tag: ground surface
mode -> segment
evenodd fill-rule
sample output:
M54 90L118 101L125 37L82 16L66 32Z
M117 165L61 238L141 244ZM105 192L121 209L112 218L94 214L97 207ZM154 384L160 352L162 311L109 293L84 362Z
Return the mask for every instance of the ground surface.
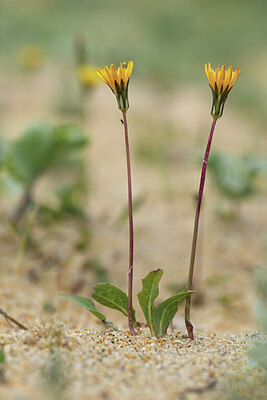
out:
M194 342L186 338L179 333L171 334L159 340L151 337L145 329L134 339L128 332L107 331L101 334L98 330L66 330L57 322L52 326L34 328L27 332L8 332L0 337L1 343L5 342L5 348L10 366L4 376L4 383L0 388L3 398L22 399L43 399L50 391L58 394L57 398L90 399L132 399L139 397L146 399L196 399L203 395L204 399L221 399L221 388L219 384L226 375L236 374L238 370L246 365L247 359L246 348L249 342L247 337L234 335L219 336L207 334L198 336ZM61 386L53 381L56 377L61 380Z
M5 399L41 398L45 392L38 383L42 375L42 368L48 365L50 351L54 349L50 325L51 318L55 317L65 324L65 329L56 324L60 332L56 348L63 363L70 389L69 398L99 399L133 398L142 393L142 398L220 399L218 384L227 370L235 370L247 363L245 350L248 345L245 335L250 335L257 329L250 314L255 297L252 272L256 265L266 263L266 223L266 181L258 181L258 194L238 207L239 217L234 221L227 222L218 219L213 210L222 201L208 179L202 216L198 263L198 289L204 293L204 303L193 307L192 318L197 334L197 340L192 344L185 336L182 307L174 322L175 331L160 341L150 338L146 330L134 340L127 333L127 321L114 312L108 312L109 317L124 331L100 333L102 328L85 310L57 296L58 291L89 296L96 277L84 267L93 258L97 257L108 272L111 282L125 290L128 254L127 221L119 224L118 218L126 204L127 197L123 130L114 98L105 86L100 86L87 105L91 112L83 122L83 127L90 137L92 144L86 153L91 184L91 191L86 204L93 241L87 251L80 253L74 248L79 235L79 224L71 220L46 227L33 224L32 234L38 243L38 251L29 248L21 255L21 238L9 227L8 215L17 199L3 198L1 209L1 263L0 267L1 279L0 305L7 313L31 329L27 333L14 331L1 317L0 322L1 340L6 352L6 379L0 387ZM181 88L165 94L134 83L131 87L129 119L132 154L134 197L143 199L135 214L135 255L134 290L137 294L141 288L141 280L149 271L160 267L164 269L159 300L174 293L169 289L171 284L185 284L189 259L194 211L193 197L198 187L200 168L193 158L203 154L211 121L210 114L210 92L199 93ZM1 90L8 94L1 98L1 123L4 136L16 137L24 126L40 118L61 122L71 119L60 117L52 107L55 101L54 88L62 72L46 69L33 76L17 78L7 89L5 77L1 78ZM232 111L229 98L224 117L218 122L212 150L235 153L252 152L266 154L267 140L263 127ZM160 167L139 162L135 149L144 140L162 140L161 146L165 146L164 131L169 145L170 163L167 170L167 177ZM35 191L36 200L45 198L49 179L42 179ZM135 300L138 320L143 318ZM52 305L52 314L47 312L47 304ZM133 376L135 380L134 388L130 380ZM194 392L193 388L200 388L200 392Z

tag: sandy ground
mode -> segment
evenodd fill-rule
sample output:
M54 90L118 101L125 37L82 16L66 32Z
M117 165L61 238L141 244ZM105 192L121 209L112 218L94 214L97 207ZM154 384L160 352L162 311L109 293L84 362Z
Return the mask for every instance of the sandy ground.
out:
M134 338L127 332L108 331L101 333L97 330L66 330L61 323L54 321L53 325L48 325L32 329L27 332L16 332L1 334L0 339L4 344L10 366L3 375L0 390L4 398L21 399L67 398L80 399L132 399L139 397L146 399L196 399L200 398L211 399L221 399L223 387L222 383L228 376L237 375L241 368L245 368L247 360L246 348L249 344L248 337L235 335L219 336L207 334L197 336L194 342L179 333L174 333L160 339L151 338L147 330L140 331L138 336ZM24 357L18 357L18 352L24 353ZM20 373L27 370L27 375Z
M28 248L22 258L20 251L21 239L10 227L7 216L17 199L3 199L1 207L0 247L1 257L0 269L1 279L0 303L2 309L32 330L25 333L12 330L2 317L0 321L1 343L6 345L6 381L0 387L5 399L39 398L38 390L41 367L48 359L51 348L46 333L43 346L39 334L55 316L66 325L61 333L69 344L60 347L60 355L70 370L70 384L73 398L89 399L130 398L136 397L160 399L166 398L197 399L221 398L218 391L218 382L229 368L238 369L241 362L244 367L247 361L245 350L248 345L246 335L251 335L256 329L251 312L255 297L252 273L256 266L266 264L266 182L259 180L257 196L239 206L239 219L229 222L219 220L213 210L220 201L220 197L207 178L197 262L199 289L204 295L203 304L193 306L192 319L198 338L193 344L184 338L183 312L182 307L174 321L174 328L178 333L172 333L159 342L150 338L146 331L133 340L126 331L119 332L114 343L112 332L100 333L101 328L93 317L83 309L57 296L58 291L89 296L95 280L94 274L85 271L84 265L96 256L108 272L111 282L126 291L128 236L127 222L118 225L117 220L127 201L126 174L123 131L115 100L106 87L100 86L87 106L90 111L82 126L90 137L92 143L86 154L91 182L91 190L87 203L92 239L91 247L82 254L74 249L79 235L80 224L70 220L46 228L33 225L32 234L39 244L40 253ZM129 119L132 159L134 198L142 198L142 204L134 215L135 235L134 292L138 293L141 288L141 279L152 269L163 268L165 272L161 283L159 301L171 295L170 284L184 284L186 279L191 245L194 213L193 197L198 187L200 170L193 157L204 152L211 121L210 113L210 92L200 93L191 88L178 88L170 94L133 82L131 82ZM57 122L67 121L55 112L55 88L60 86L60 72L48 69L34 75L12 79L1 78L1 130L4 136L16 137L23 127L41 118ZM216 129L212 150L235 153L255 152L266 156L267 140L263 126L233 111L229 99L225 112ZM140 162L135 155L135 149L144 138L152 138L165 129L173 132L169 138L172 161L168 174L168 186L157 168ZM113 312L108 312L109 317L122 329L127 330L127 321ZM42 179L35 189L35 198L44 198L47 179ZM47 303L53 306L53 315L44 310ZM138 321L143 319L135 297ZM192 387L204 388L203 393L190 391ZM161 389L156 389L157 381L162 381ZM144 361L147 347L149 359ZM108 381L103 385L103 373ZM102 356L102 342L106 347ZM132 376L137 380L133 388ZM126 375L121 380L121 370Z

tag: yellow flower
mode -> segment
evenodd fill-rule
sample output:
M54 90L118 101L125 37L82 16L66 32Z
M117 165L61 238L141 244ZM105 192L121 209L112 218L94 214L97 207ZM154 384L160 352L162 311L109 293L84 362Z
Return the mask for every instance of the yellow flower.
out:
M24 68L30 70L32 70L37 69L41 67L44 61L44 54L41 48L38 47L33 45L27 45L20 48L18 53L17 56L18 63Z
M220 70L220 64L215 71L211 67L209 62L207 66L205 63L205 73L208 79L210 88L211 88L213 95L213 101L211 113L214 118L218 118L222 116L223 112L224 105L228 95L237 79L240 73L240 69L238 67L234 72L231 66L225 71L225 65L223 65Z
M126 67L126 62L120 63L120 67L116 70L113 64L112 64L109 69L106 65L103 69L98 67L97 73L100 78L109 86L115 95L117 100L118 107L121 111L125 111L129 108L128 93L128 87L133 67L133 63L131 60Z
M83 64L85 65L80 65L77 70L77 75L81 85L87 88L93 87L99 84L100 84L100 80L97 74L94 66Z

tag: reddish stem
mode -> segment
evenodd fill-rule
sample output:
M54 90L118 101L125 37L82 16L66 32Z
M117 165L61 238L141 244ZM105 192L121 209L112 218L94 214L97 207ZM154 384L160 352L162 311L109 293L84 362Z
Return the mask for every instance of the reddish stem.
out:
M215 117L213 120L209 137L203 162L200 183L196 210L193 236L191 253L190 266L189 270L187 290L193 290L193 278L196 250L198 231L200 212L205 182L207 165L211 146L214 131L217 120ZM185 324L187 329L188 335L191 340L194 340L193 330L193 326L190 321L191 296L188 296L186 300L185 309Z
M134 328L132 299L133 295L133 255L134 243L133 222L133 218L132 195L131 173L130 154L129 142L128 131L128 127L126 115L126 111L122 111L124 127L125 135L126 156L127 162L128 189L128 199L129 221L129 261L128 284L128 323L129 329L132 335L136 335Z

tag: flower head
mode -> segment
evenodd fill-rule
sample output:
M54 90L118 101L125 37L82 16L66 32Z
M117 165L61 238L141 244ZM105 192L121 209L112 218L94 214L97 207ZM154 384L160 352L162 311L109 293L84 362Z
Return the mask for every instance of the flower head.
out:
M97 73L100 78L109 86L116 97L118 105L118 107L121 111L125 111L129 108L128 93L128 87L133 67L133 63L134 62L130 61L127 66L125 62L124 63L120 63L120 67L116 70L113 64L112 64L109 69L106 65L104 68L98 68Z
M231 66L225 71L225 65L223 65L220 70L220 64L215 71L211 67L210 62L207 66L205 63L205 72L209 82L209 85L212 91L213 95L213 101L211 113L214 118L218 118L222 116L225 102L229 93L230 92L240 73L239 67L234 72Z
M38 47L33 45L27 45L20 48L18 53L17 56L18 63L24 68L28 70L35 70L39 68L43 65L44 59L44 54L41 48Z
M95 86L99 84L101 82L97 74L94 66L83 64L85 65L80 65L77 70L77 75L80 82L82 86L86 88L90 88Z

